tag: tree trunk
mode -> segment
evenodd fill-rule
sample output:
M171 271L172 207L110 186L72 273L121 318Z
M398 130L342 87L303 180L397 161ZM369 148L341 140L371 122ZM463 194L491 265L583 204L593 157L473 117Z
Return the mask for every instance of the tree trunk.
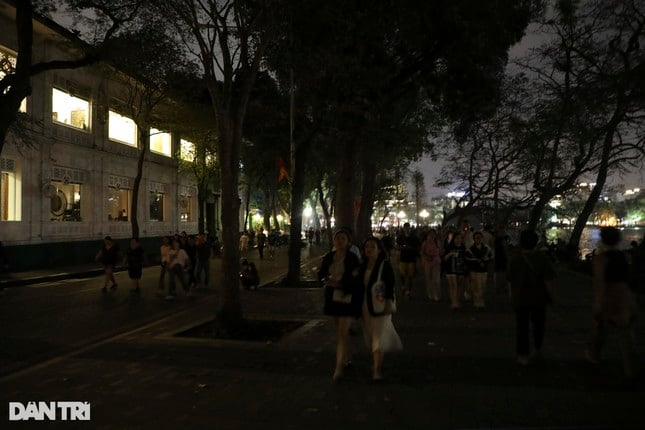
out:
M301 248L302 215L305 196L305 167L308 151L314 135L312 133L303 140L295 145L292 158L292 170L291 215L290 238L289 249L288 270L286 282L291 285L297 285L300 277Z
M133 184L131 203L131 211L130 215L131 227L132 232L131 233L132 237L138 239L140 238L140 231L138 221L138 204L140 192L140 186L143 175L143 171L146 153L149 146L149 134L145 132L149 129L143 125L137 127L140 150L137 162L137 172Z
M220 304L217 314L218 321L226 328L234 328L242 325L243 317L239 288L239 214L241 203L238 193L240 133L235 129L242 126L229 118L224 113L218 117L220 135L218 141L218 147L220 155L220 161L222 192L222 209L221 213L222 229L222 240L223 246L221 264L222 281L221 288Z
M552 199L555 194L550 193L548 194L542 194L538 199L538 200L531 210L530 213L528 222L527 229L531 230L535 230L538 226L543 212L548 202Z
M340 228L343 227L355 230L354 219L354 187L356 164L356 146L351 136L345 143L339 163L336 192L336 206L335 213L336 227Z
M311 197L309 200L312 210L312 218L314 222L314 226L316 229L320 229L321 227L319 215L317 212L317 200L315 197Z
M198 214L198 234L204 234L206 230L205 227L206 221L205 210L207 198L209 190L207 185L203 183L199 183L197 192Z
M617 109L609 123L603 142L601 161L597 174L596 180L596 184L592 190L580 214L579 214L568 242L567 249L570 258L579 258L579 245L583 230L597 203L606 182L609 168L609 161L613 145L614 135L622 116L620 110Z
M252 229L252 223L250 211L250 199L251 193L250 184L247 184L246 188L245 197L245 213L244 230L247 231L251 231Z
M356 237L357 242L362 243L365 239L371 235L372 229L371 217L373 212L373 207L376 189L376 169L374 163L370 162L369 158L364 159L362 171L361 197L359 213L357 218Z
M290 236L288 255L288 271L285 282L291 285L297 285L300 277L301 249L302 216L304 196L304 166L300 167L296 166L293 177L292 190L292 194Z

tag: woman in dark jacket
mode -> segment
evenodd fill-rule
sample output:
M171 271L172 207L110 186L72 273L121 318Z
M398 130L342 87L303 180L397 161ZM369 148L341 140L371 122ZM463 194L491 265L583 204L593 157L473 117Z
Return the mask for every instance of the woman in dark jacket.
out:
M336 331L336 365L332 380L337 381L342 375L344 364L348 357L348 346L349 330L352 320L360 316L363 292L360 284L356 281L358 273L359 261L358 257L349 251L350 241L349 233L341 229L334 236L334 250L328 253L323 259L321 267L318 273L318 279L323 283L325 296L324 314L332 316Z
M362 306L363 323L364 323L363 331L366 345L372 353L373 365L373 380L381 380L383 357L385 351L401 349L401 342L392 324L391 319L395 297L394 291L395 275L382 243L378 238L370 237L364 243L362 248L363 256L363 262L360 268L358 278L365 287L364 300Z

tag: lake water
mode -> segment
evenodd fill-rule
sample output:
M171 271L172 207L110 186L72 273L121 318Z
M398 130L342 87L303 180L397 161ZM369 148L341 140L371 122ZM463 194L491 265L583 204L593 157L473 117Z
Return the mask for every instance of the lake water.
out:
M586 227L583 231L579 245L582 257L592 252L598 245L600 241L600 227ZM622 233L622 241L619 247L622 249L629 249L631 241L635 241L640 244L645 233L645 229L641 228L627 228L621 229ZM554 242L559 238L563 239L566 242L568 242L572 229L553 228L546 231L547 238L550 242Z

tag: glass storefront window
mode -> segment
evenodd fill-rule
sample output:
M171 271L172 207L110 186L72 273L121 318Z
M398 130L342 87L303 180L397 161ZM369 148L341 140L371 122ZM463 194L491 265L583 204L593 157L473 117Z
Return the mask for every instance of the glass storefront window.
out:
M164 221L164 193L153 192L151 191L149 196L150 200L150 206L149 217L150 221Z
M135 123L132 119L111 110L109 112L109 118L108 135L110 140L117 141L132 146L137 146L137 127Z
M50 194L50 219L53 221L82 221L81 206L81 184L66 183L55 181L51 181Z
M193 196L187 196L181 195L179 198L179 205L180 221L186 222L190 222L194 221L194 202L195 200Z
M87 130L89 123L89 101L77 97L58 89L52 88L52 120L57 123L64 124L78 129Z
M21 183L17 174L13 172L1 171L0 174L0 221L21 221Z
M161 154L169 157L172 155L171 146L171 133L163 132L154 128L150 128L150 151Z
M108 221L129 221L131 201L130 190L126 189L119 189L112 187L108 187Z

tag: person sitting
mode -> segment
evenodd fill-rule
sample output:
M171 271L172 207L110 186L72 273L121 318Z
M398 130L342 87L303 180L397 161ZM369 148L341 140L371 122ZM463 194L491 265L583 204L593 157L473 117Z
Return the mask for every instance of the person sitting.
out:
M242 286L246 289L254 290L258 288L260 281L259 274L257 268L254 263L244 259L241 264L240 274L239 275L241 280Z

